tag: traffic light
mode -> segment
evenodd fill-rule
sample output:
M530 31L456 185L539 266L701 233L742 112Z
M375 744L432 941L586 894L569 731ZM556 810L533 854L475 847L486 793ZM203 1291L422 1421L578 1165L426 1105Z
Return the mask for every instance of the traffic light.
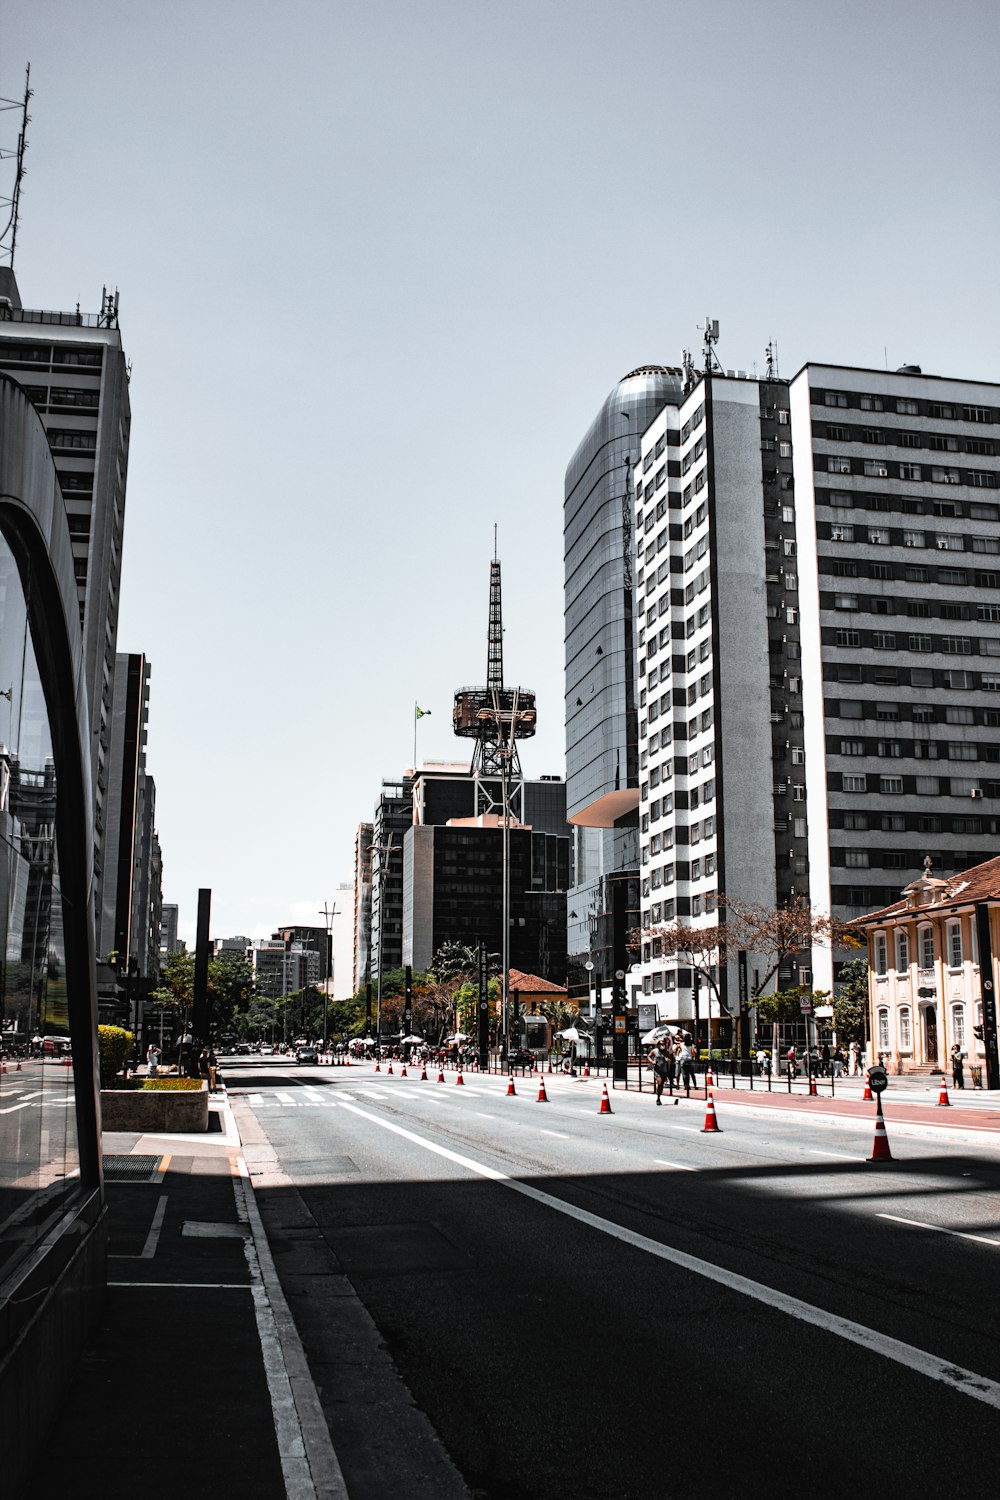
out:
M975 1024L973 1027L973 1033L975 1038L981 1041L984 1037L984 1028L982 1024Z

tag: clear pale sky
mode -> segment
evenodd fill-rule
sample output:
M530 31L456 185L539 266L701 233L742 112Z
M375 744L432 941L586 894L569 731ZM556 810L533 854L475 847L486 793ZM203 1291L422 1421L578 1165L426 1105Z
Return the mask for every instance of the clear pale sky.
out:
M0 94L18 97L29 60L34 94L16 271L26 307L98 309L102 285L119 288L133 411L119 650L146 652L152 663L148 766L155 778L166 900L180 904L182 934L192 939L198 886L213 887L213 935L267 935L281 921L311 921L353 871L353 837L380 788L412 761L414 702L432 712L419 726L419 758L467 759L449 727L453 690L485 680L489 564L496 521L503 569L506 679L537 691L540 729L524 760L530 774L563 773L562 495L566 462L611 386L637 363L676 363L707 314L721 321L721 363L751 370L775 337L783 375L814 359L1000 380L1000 312L997 295L998 7L990 0L816 3L812 0L615 0L615 4L458 0L5 0L0 11Z

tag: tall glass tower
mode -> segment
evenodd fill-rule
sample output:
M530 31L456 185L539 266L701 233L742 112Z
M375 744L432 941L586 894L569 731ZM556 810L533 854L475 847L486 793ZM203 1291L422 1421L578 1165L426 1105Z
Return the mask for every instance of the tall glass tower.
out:
M679 404L682 397L682 371L658 366L642 366L622 378L608 396L566 468L564 521L567 777L567 819L575 829L568 911L568 952L571 967L591 961L598 976L608 983L612 976L614 885L619 882L618 903L626 902L628 926L638 925L638 727L635 664L633 494L634 472L642 433L665 404ZM579 983L585 976L571 971L570 981Z

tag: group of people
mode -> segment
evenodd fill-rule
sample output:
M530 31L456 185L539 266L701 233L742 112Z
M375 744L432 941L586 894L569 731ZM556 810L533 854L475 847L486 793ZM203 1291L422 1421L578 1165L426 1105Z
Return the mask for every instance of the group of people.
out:
M827 1042L819 1049L815 1043L807 1050L803 1050L800 1057L793 1045L789 1047L786 1056L787 1069L793 1078L798 1075L800 1064L806 1075L838 1079L844 1076L858 1077L864 1074L863 1058L860 1046L856 1041L851 1041L846 1052L838 1043L832 1050ZM756 1056L762 1075L771 1072L770 1055L761 1049Z
M668 1083L672 1092L674 1083L688 1090L696 1085L695 1075L696 1045L691 1034L680 1030L672 1037L668 1035L655 1041L648 1055L647 1060L652 1069L656 1104L661 1105L664 1086Z
M203 1047L197 1061L197 1075L208 1083L210 1093L217 1093L218 1063L214 1048L210 1045ZM160 1048L155 1042L151 1042L147 1050L146 1059L149 1077L154 1078L158 1076L162 1055Z

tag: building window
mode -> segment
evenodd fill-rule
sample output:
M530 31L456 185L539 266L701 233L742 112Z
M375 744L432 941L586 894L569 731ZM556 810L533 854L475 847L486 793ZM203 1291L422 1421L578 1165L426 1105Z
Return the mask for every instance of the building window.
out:
M887 947L887 939L885 933L878 933L875 937L874 947L875 967L876 974L880 976L886 975L888 970Z
M900 463L900 480L921 481L922 477L922 470L920 464L906 463Z
M889 473L887 463L877 460L865 460L863 465L864 473L867 477L876 477L887 478Z
M912 1051L911 1012L909 1006L902 1006L898 1012L899 1030L899 1042L901 1051Z
M867 779L866 774L844 774L842 780L843 792L862 793L867 792Z
M911 548L922 548L925 544L925 535L923 531L913 530L903 530L903 546Z
M836 645L840 647L855 648L860 647L861 641L860 632L856 630L836 630Z
M861 410L881 412L884 408L882 399L879 395L866 394L862 394L860 401Z
M891 795L902 794L903 790L903 778L900 776L882 776L879 778L880 792L885 795Z
M962 1050L965 1046L965 1009L963 1004L953 1004L951 1009L952 1033L955 1042Z
M851 594L839 594L835 595L834 604L835 609L842 610L857 610L859 606L859 600L857 595Z
M841 455L830 455L828 458L828 472L836 474L846 475L850 475L851 471L851 462L849 456Z
M890 534L888 528L870 527L868 530L868 540L871 545L888 545L890 541Z
M935 963L935 949L933 928L926 926L920 929L918 940L919 941L920 967L925 970L932 969Z
M952 922L948 924L947 935L948 964L951 969L958 969L962 967L963 958L961 926L960 922Z
M903 978L908 977L909 963L908 936L905 930L899 929L896 934L896 965L899 976Z
M877 1015L877 1025L879 1044L880 1051L888 1051L889 1047L889 1012L887 1008L879 1008Z
M845 866L851 868L869 868L869 854L867 849L845 849ZM884 944L884 938L876 939ZM884 969L879 971L884 972Z
M865 753L865 741L862 739L842 739L840 742L840 754L846 756L863 756Z

